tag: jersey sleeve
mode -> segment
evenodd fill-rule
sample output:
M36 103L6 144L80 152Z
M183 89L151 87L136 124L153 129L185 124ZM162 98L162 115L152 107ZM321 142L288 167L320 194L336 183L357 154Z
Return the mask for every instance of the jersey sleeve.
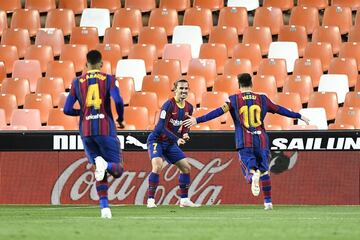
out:
M111 77L110 90L110 94L114 101L119 120L120 121L122 122L124 119L124 105L123 100L120 94L120 91L117 85L116 86L116 81L114 77Z
M287 117L294 118L301 118L301 116L299 113L291 111L284 107L276 104L271 101L268 97L264 96L265 98L267 108L269 112L279 114Z
M72 116L79 116L80 114L80 110L78 109L74 109L74 107L73 107L77 99L76 96L76 81L74 80L71 85L70 91L68 96L67 97L64 105L64 109L63 110L64 114Z
M217 108L214 110L202 116L196 118L196 122L199 123L206 122L218 117L229 111L231 107L230 101L226 101L221 107Z
M168 113L171 106L171 102L170 101L166 101L162 107L160 113L159 120L156 126L155 125L154 133L159 136L163 133L172 141L175 142L179 139L178 138L171 130L170 131L167 127L169 119Z

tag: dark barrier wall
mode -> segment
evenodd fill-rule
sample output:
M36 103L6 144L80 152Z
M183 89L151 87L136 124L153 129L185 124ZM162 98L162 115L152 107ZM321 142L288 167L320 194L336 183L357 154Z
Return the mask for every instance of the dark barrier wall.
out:
M91 169L83 152L81 142L76 132L64 132L54 134L37 132L0 134L0 204L81 204L96 203L98 198ZM273 188L273 201L278 204L359 204L360 140L357 132L324 132L270 132L272 152L270 162ZM203 204L262 204L261 197L255 198L251 195L249 185L245 184L236 153L232 133L193 133L191 141L186 147L186 153L192 166L192 184L189 190L193 200ZM146 201L147 178L151 167L146 150L146 141L147 133L139 132L118 132L123 147L126 172L120 179L110 179L109 198L113 204L142 204ZM160 204L173 204L177 202L177 169L169 165L164 168L156 198Z

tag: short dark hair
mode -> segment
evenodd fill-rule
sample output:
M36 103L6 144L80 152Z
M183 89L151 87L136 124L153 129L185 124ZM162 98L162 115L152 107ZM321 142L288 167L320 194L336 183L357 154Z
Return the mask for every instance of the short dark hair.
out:
M102 57L101 53L97 50L92 50L88 52L86 58L87 56L87 62L92 65L94 65L100 63L102 61Z
M250 74L248 73L242 73L244 74L239 74L238 77L238 81L239 87L252 87L252 78Z
M174 82L173 90L174 92L177 87L178 83L187 83L189 82L185 79L180 79Z

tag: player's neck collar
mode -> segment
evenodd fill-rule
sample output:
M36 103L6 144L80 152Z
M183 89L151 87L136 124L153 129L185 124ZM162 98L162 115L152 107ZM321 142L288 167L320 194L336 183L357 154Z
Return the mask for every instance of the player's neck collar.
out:
M185 104L185 100L181 101L176 99L176 97L174 97L174 100L178 107L180 108L184 108Z
M98 69L93 69L91 70L87 70L87 74L88 73L100 72L100 70Z

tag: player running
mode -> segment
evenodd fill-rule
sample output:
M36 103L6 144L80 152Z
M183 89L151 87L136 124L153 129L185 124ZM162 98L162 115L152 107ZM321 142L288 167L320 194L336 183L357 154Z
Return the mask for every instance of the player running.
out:
M238 152L242 170L247 182L251 184L251 191L254 196L258 196L260 192L259 182L261 182L261 188L263 192L265 210L270 210L273 208L271 196L271 184L268 161L269 157L269 148L268 137L263 124L264 119L267 112L275 113L292 118L297 118L302 120L309 124L309 119L297 113L275 104L265 95L252 92L252 80L250 74L245 73L238 76L238 81L241 93L231 95L224 105L202 116L196 118L192 117L184 121L183 127L190 127L194 125L214 119L229 111L233 120L235 127L235 135L236 147Z
M123 172L122 160L119 141L117 137L116 126L111 112L110 95L114 100L119 118L117 120L121 128L124 128L123 117L124 107L122 98L120 97L119 90L115 83L115 78L111 75L100 72L102 65L102 57L100 51L94 50L87 53L87 68L89 69L86 73L75 79L72 83L70 92L66 100L64 108L64 113L72 116L80 116L79 128L86 155L90 163L96 165L95 175L96 183L96 187L100 200L101 218L113 218L108 203L108 188L107 173L111 174L114 178L119 178ZM77 100L80 105L80 109L74 109L73 106Z
M179 179L180 197L180 207L199 207L200 205L193 203L188 196L188 191L190 183L190 166L183 151L178 147L190 139L188 134L189 128L182 127L182 123L193 111L193 106L185 100L188 97L189 85L187 81L182 79L175 82L174 87L175 96L164 103L161 109L159 120L153 132L149 135L147 140L148 150L152 166L152 170L149 176L149 182L147 206L149 208L153 208L157 207L154 198L157 187L159 183L159 175L162 169L164 159L170 164L176 165L180 171Z

